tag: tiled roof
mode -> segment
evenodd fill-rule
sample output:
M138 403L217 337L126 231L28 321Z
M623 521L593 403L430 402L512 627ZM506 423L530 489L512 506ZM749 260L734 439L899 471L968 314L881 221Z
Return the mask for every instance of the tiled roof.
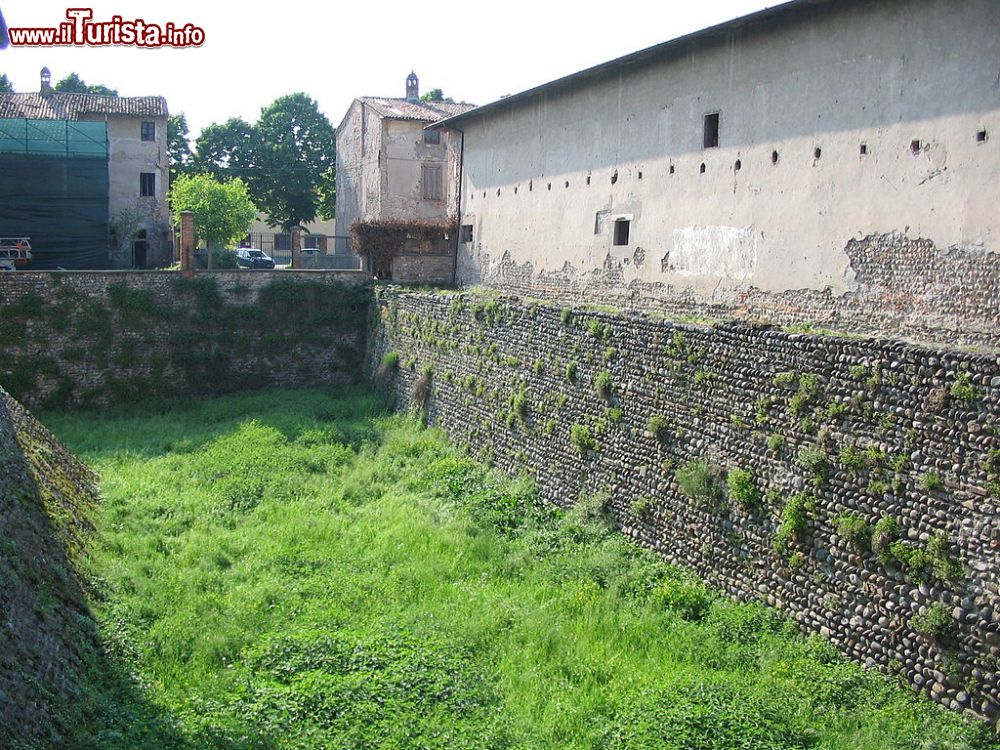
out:
M383 118L424 121L433 122L460 114L475 108L474 104L422 101L413 101L402 98L378 97L360 97L360 101L371 107Z
M39 93L10 93L0 94L0 119L14 118L72 120L79 119L80 115L93 114L128 115L158 117L168 116L167 104L165 98L156 96L142 97L116 97L90 94L60 93L54 92L46 95Z

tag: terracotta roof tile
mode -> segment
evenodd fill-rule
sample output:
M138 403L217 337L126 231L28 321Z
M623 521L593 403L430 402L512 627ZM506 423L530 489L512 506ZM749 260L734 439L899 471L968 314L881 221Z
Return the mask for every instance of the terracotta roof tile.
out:
M46 95L35 93L10 93L0 94L0 119L16 118L70 120L78 120L80 115L91 114L128 115L158 117L164 117L168 115L166 99L158 96L138 97L117 97L89 94L63 93L53 93Z

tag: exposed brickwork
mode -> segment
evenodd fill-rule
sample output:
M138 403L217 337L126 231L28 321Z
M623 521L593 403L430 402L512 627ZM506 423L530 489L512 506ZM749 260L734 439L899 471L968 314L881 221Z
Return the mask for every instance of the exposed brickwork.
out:
M948 345L967 344L1000 348L1000 254L979 249L957 248L943 251L928 240L906 238L897 234L885 234L849 242L845 249L857 289L845 295L807 289L774 293L753 287L717 290L709 301L690 288L637 282L624 283L623 265L609 256L602 270L584 274L568 266L557 273L536 273L530 264L517 264L506 254L482 282L511 293L574 301L612 300L620 306L666 312L673 318L692 316L721 320L733 318L767 321L781 325L802 325ZM643 249L643 262L663 262L656 251Z
M368 302L366 279L361 273L337 271L239 271L202 272L189 279L176 272L115 272L17 273L0 274L0 384L27 405L99 404L174 394L207 394L268 385L296 386L356 380L363 350Z
M951 708L997 721L1000 716L1000 568L996 564L1000 541L1000 357L942 351L892 341L794 334L734 323L707 328L670 324L645 317L575 311L503 298L407 293L391 289L382 292L368 359L374 371L387 350L400 353L400 367L389 380L404 408L425 366L433 369L428 419L510 473L527 472L537 479L544 499L567 507L583 492L608 492L610 512L626 534L741 599L760 599L785 611L805 629L824 635L855 660L899 673L917 690ZM743 508L731 491L715 501L693 499L680 490L678 471L705 460L715 473L749 470L756 501ZM839 515L853 512L867 535L883 517L897 520L902 544L876 555L871 540L858 547L843 538ZM920 631L919 615L940 609L954 633L935 637ZM779 543L794 501L802 508L806 521ZM946 550L922 577L918 558L942 542ZM581 439L586 428L597 447L581 451L572 438L574 426ZM606 397L595 386L604 371L611 385Z
M454 253L445 254L414 252L404 252L394 257L392 261L392 268L393 280L402 283L415 283L431 285L449 285L453 282L454 262Z

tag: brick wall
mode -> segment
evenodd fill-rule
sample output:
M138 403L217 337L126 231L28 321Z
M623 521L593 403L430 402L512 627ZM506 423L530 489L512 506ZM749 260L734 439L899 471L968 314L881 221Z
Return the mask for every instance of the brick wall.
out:
M364 346L369 294L365 276L355 271L216 271L186 279L176 272L118 272L0 273L0 384L19 400L31 406L97 405L177 394L213 394L246 387L293 386L345 382L356 380Z
M770 328L731 324L708 328L673 324L642 316L572 310L506 298L408 293L389 288L379 294L379 317L370 340L369 365L374 371L386 351L399 353L399 369L383 374L404 408L411 405L411 388L427 369L432 380L427 419L511 474L528 471L537 481L544 499L568 508L581 493L607 493L609 511L624 533L736 596L776 605L809 631L822 634L853 659L900 674L915 689L947 706L996 721L1000 718L1000 568L996 564L1000 543L1000 357L919 347L894 341L784 333ZM941 617L937 629L928 623L928 614Z

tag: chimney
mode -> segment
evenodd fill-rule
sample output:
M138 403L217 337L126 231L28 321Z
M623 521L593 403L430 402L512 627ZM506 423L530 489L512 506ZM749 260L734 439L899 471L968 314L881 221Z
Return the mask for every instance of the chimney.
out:
M406 80L406 99L412 102L419 101L419 86L418 79L415 73L412 70Z
M40 94L45 95L52 93L51 78L51 72L47 67L43 67L40 73L41 81Z

